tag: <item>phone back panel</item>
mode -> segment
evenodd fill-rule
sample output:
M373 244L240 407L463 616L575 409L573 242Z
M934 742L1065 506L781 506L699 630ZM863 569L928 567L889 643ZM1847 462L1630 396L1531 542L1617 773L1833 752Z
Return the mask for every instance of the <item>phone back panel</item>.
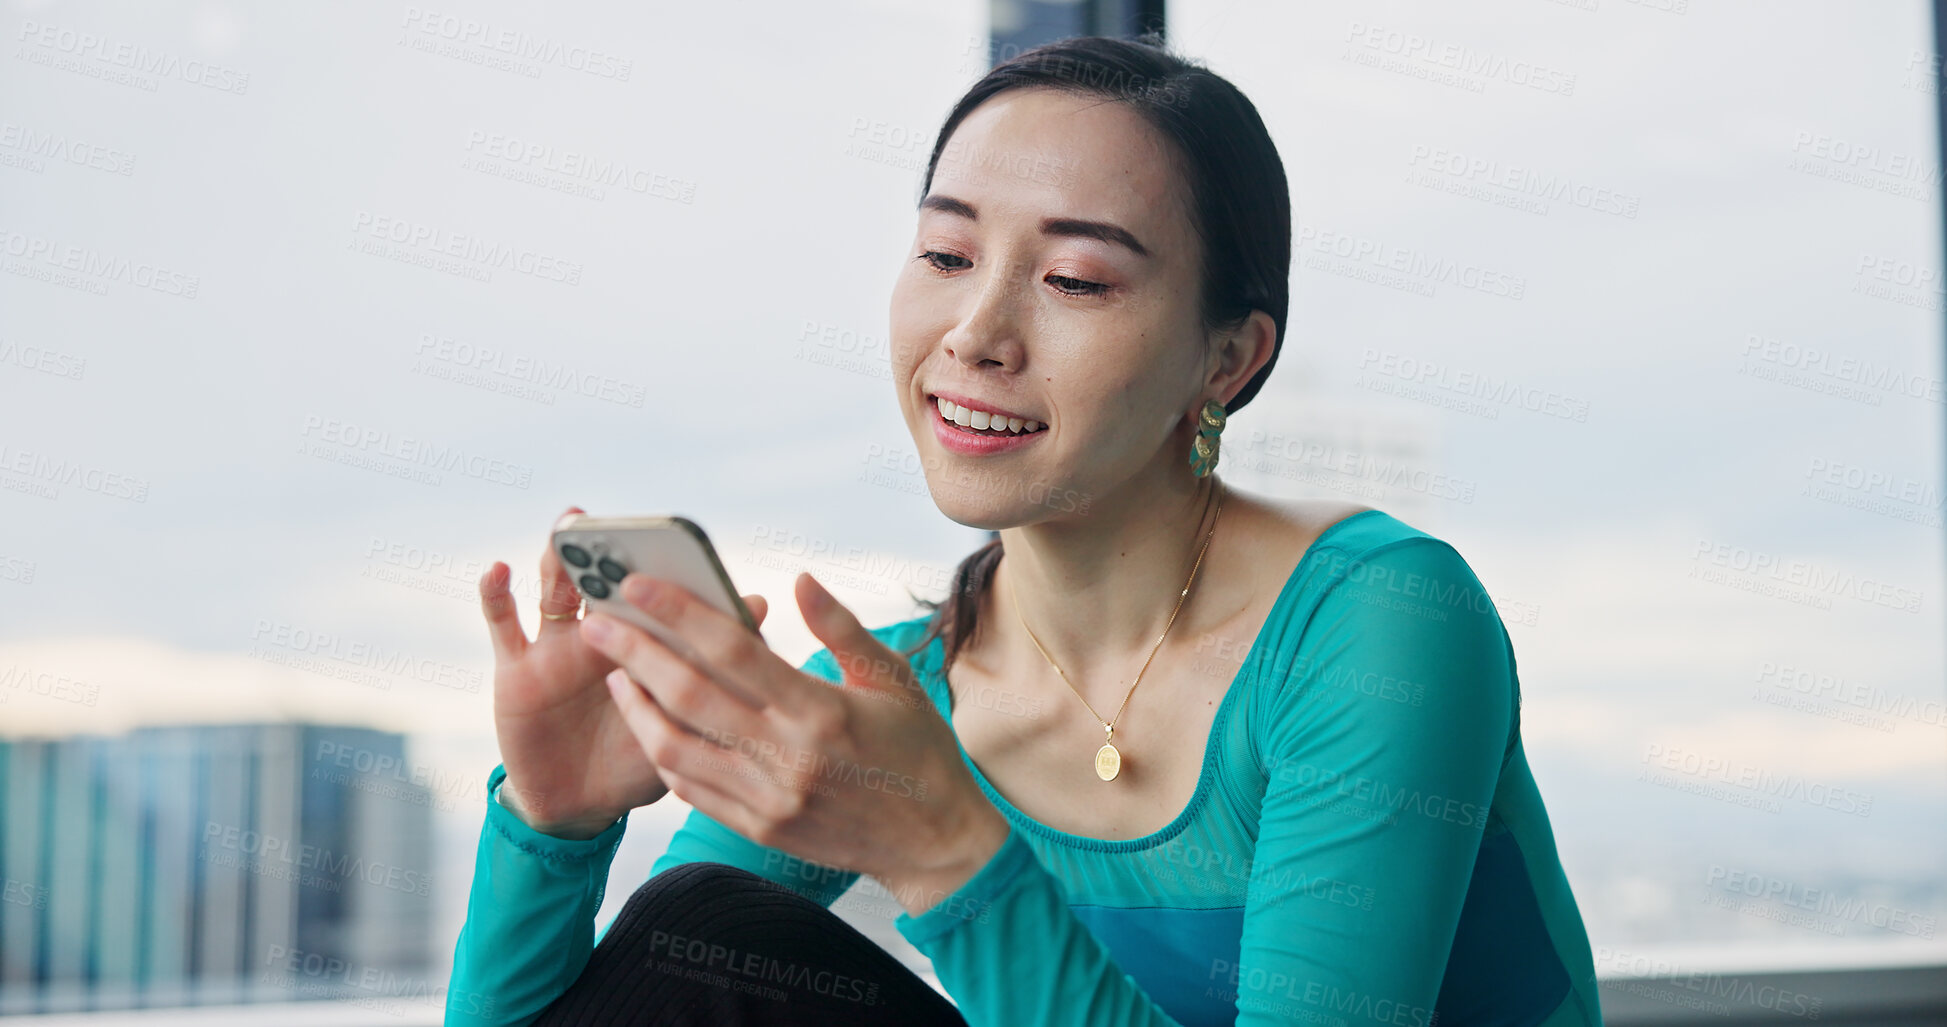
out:
M637 625L668 642L660 625L620 597L619 582L629 572L640 572L681 585L707 603L756 632L757 628L702 529L682 517L634 518L596 518L578 515L553 532L552 545L589 608Z

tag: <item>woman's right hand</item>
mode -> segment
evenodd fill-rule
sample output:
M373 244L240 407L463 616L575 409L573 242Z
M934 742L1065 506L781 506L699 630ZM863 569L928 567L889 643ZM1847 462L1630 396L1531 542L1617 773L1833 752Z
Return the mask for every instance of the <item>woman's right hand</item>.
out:
M502 803L536 831L565 838L592 839L632 809L658 801L668 791L614 704L603 678L617 665L582 640L574 614L582 606L579 595L549 543L541 555L541 611L564 619L542 618L535 639L529 640L520 624L506 563L495 562L479 581L482 606L495 650L494 719L506 777L501 786ZM741 597L760 626L768 606L759 595ZM571 506L562 517L583 512Z

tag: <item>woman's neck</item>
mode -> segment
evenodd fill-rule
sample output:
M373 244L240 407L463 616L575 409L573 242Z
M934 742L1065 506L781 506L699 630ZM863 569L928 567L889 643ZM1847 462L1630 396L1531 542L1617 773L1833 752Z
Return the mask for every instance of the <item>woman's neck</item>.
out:
M1113 701L1100 714L1108 717L1167 627L1172 638L1185 629L1189 609L1210 586L1211 553L1207 549L1180 611L1177 603L1211 529L1220 482L1216 474L1201 478L1178 473L1167 487L1135 482L1123 495L1098 498L1086 516L1001 530L1004 554L990 587L991 608L984 629L1010 654L1023 647L1035 663L1047 664L1033 643L1037 642L1092 704L1114 691ZM1235 497L1227 494L1221 520L1230 520ZM1032 641L1021 630L1023 619L1032 633Z

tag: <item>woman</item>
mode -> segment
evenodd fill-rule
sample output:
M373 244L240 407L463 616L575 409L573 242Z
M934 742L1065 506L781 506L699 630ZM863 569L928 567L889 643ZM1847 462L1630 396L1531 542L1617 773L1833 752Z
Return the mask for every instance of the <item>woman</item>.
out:
M968 91L941 128L924 181L916 237L890 302L894 386L937 504L950 519L1000 534L961 565L948 600L930 614L869 631L806 574L794 586L807 624L827 647L796 669L689 593L632 575L623 594L694 646L693 664L629 625L594 614L575 624L576 597L552 555L543 556L545 622L530 642L515 617L504 563L483 577L482 594L496 649L495 711L501 754L449 995L448 1023L715 1022L1060 1023L1597 1024L1591 952L1520 742L1514 656L1493 604L1453 547L1378 510L1330 502L1273 502L1226 488L1214 472L1225 418L1257 395L1280 349L1288 298L1290 210L1281 161L1253 106L1226 81L1149 43L1082 37L1040 47L997 67ZM597 947L591 924L627 811L671 793L696 808ZM863 874L898 899L897 928L931 960L956 1009L825 908Z

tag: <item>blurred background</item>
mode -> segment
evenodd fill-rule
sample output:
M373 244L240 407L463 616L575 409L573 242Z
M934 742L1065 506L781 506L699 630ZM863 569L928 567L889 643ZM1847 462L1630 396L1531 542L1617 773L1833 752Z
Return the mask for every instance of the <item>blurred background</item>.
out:
M679 512L706 526L739 588L771 599L767 638L794 663L818 648L790 601L791 577L807 569L873 626L913 617L985 535L937 511L890 387L886 307L937 128L959 94L993 64L1049 38L1155 27L1251 97L1280 147L1294 196L1293 302L1279 369L1225 434L1223 476L1271 497L1357 499L1454 543L1492 593L1518 654L1525 743L1589 932L1611 1022L1925 1022L1947 1002L1947 677L1943 677L1941 45L1926 1L1522 0L1273 3L1268 0L984 0L419 6L0 1L0 995L0 1014L89 1023L262 1022L438 1023L495 755L490 656L473 589L492 560L508 560L531 629L543 533L569 503L599 514ZM619 910L687 811L674 796L632 815L601 917ZM867 881L834 908L924 972L890 922L899 907Z

